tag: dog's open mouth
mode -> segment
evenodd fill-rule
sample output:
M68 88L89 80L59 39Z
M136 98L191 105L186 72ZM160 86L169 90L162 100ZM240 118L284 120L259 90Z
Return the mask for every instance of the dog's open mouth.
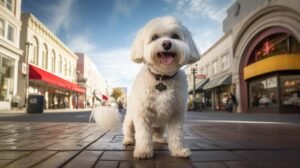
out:
M172 52L161 52L157 54L160 60L160 63L166 65L168 65L172 63L176 54Z

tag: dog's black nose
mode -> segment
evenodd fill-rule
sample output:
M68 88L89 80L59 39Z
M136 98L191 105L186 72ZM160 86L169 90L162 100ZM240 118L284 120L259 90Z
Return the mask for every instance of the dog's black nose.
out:
M162 42L162 46L165 50L169 50L172 46L172 45L171 41L167 40L165 40Z

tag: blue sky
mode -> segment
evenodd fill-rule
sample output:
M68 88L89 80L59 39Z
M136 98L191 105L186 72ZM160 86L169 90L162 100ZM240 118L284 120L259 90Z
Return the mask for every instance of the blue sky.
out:
M50 0L22 0L22 12L31 12L65 43L71 49L76 52L84 52L92 59L105 79L114 87L122 86L129 87L132 83L137 72L140 66L131 62L129 58L130 47L137 31L152 18L169 15L179 18L188 29L192 32L194 40L202 53L206 50L217 40L223 35L222 28L222 22L226 15L226 10L233 2L233 0Z

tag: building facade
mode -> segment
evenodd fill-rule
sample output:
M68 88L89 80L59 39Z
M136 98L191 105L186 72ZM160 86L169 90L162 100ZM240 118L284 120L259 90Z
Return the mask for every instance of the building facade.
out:
M10 104L13 96L17 94L18 74L18 69L20 57L22 56L23 52L20 48L20 43L19 43L21 27L21 0L1 0L0 3L0 110L6 110L11 108Z
M264 112L268 113L272 112L277 113L296 112L300 112L300 43L300 19L300 14L299 9L300 5L300 1L294 0L287 0L283 1L277 0L255 0L251 1L243 0L236 0L233 4L227 11L227 16L223 22L223 30L226 37L230 37L231 41L226 42L231 49L229 56L229 64L231 75L231 91L236 95L238 102L237 112ZM213 55L218 55L213 53L222 43L218 42L211 47L197 64L202 64L201 62L212 59ZM226 48L218 53L226 52L228 49ZM215 72L214 64L210 69ZM210 87L205 84L202 88Z
M107 82L99 71L95 64L94 63L86 54L82 53L76 53L79 59L78 58L77 66L78 78L80 82L86 89L86 94L79 99L84 100L86 108L87 107L91 107L96 103L101 100L106 99L108 99L111 94L112 90Z
M25 105L27 100L28 95L35 94L45 95L45 109L66 108L73 108L78 107L79 101L78 95L85 94L85 89L79 86L77 83L76 67L78 58L76 54L74 53L62 42L42 23L30 13L24 13L21 18L22 22L22 27L20 45L24 52L22 59L22 67L19 76L18 94L21 96L22 104Z
M200 61L199 61L188 67L190 73L188 73L189 89L189 93L193 93L193 82L195 79L195 96L194 101L201 107L196 107L197 109L213 111L225 111L225 105L222 100L227 93L232 92L232 83L231 81L232 77L230 65L232 64L232 50L231 48L232 38L231 34L227 34L217 41L215 45L202 54ZM193 70L195 74L195 78L193 73L191 73Z

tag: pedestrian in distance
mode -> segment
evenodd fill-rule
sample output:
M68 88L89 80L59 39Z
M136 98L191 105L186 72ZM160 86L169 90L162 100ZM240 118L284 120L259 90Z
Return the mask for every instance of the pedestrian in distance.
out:
M238 106L237 100L234 94L233 93L229 93L229 96L227 102L227 111L230 112L236 112L237 104Z

